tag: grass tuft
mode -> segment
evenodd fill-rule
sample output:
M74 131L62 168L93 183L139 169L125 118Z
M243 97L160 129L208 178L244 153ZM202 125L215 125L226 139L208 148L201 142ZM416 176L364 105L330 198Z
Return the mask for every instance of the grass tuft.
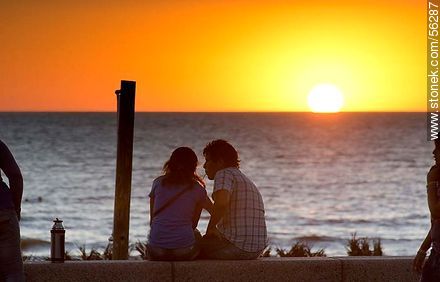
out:
M272 251L271 247L267 247L261 255L261 257L270 257L271 255L271 249Z
M370 239L367 237L363 237L357 238L356 236L356 232L352 234L352 238L348 240L347 239L347 243L346 248L348 256L382 256L383 252L380 238L371 240L373 241L373 250L370 250Z
M79 246L78 248L80 253L80 258L83 260L103 260L103 256L96 250L97 249L91 248L90 253L87 253L86 247L85 244L83 246Z
M310 245L309 247L308 243L302 242L296 242L291 248L288 252L284 249L276 248L276 254L280 257L326 257L325 250L323 249L319 249L318 251L314 252L312 251Z
M148 260L149 256L148 255L147 244L140 241L139 241L134 244L134 248L140 255L143 260Z

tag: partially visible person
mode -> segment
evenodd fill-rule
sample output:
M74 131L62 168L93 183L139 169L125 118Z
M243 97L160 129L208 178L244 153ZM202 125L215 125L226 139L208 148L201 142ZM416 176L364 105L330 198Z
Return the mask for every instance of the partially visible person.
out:
M170 158L165 164L163 168L164 174L154 180L150 194L150 228L149 240L147 245L148 255L151 260L191 260L196 258L199 253L199 241L201 236L196 228L203 208L209 211L212 204L208 197L205 189L203 180L196 174L196 169L198 162L197 157L193 150L187 147L178 147L172 154Z
M440 281L440 139L435 139L435 148L433 152L435 161L435 165L431 167L427 175L427 191L428 205L431 217L431 227L426 237L422 243L413 262L414 271L421 272L421 282L436 281ZM431 249L428 260L425 263L426 253L430 247Z
M23 178L19 167L15 159L5 143L0 140L0 228L0 281L25 281L20 245L20 233L19 224L21 209L21 202L23 190ZM1 170L5 174L9 182L9 186L2 180Z
M232 260L243 259L255 259L259 257L267 245L267 235L264 206L262 196L254 183L239 170L239 161L238 154L235 148L225 140L214 140L206 145L203 151L205 159L204 169L209 179L214 181L214 186L212 196L214 204L207 230L205 235L202 240L202 245L201 258L216 259L228 259Z

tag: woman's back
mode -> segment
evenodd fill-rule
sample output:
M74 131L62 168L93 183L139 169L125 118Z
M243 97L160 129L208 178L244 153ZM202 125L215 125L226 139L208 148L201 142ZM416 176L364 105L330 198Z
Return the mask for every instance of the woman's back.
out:
M158 210L183 190L188 189L184 193L180 195L168 206L158 214L152 218L151 227L149 238L149 242L152 246L167 249L172 249L189 247L195 243L193 228L193 219L199 217L200 209L203 206L207 196L206 190L199 184L195 182L190 185L186 184L174 185L163 185L163 180L165 176L161 176L154 180L149 196L154 199L154 211Z

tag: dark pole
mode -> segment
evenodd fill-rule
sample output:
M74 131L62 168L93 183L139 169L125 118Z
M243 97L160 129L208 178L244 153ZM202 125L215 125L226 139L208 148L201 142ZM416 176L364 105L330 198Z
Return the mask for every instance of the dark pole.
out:
M121 89L116 91L118 104L118 119L117 156L116 170L115 195L113 233L113 250L112 259L117 260L128 260L129 227L130 211L131 183L132 173L133 138L134 120L135 90L136 81L123 81L121 83Z

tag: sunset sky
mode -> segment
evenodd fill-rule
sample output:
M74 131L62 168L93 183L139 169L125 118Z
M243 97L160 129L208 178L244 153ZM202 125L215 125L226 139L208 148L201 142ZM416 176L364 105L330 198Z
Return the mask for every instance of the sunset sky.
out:
M417 0L383 1L372 0L258 1L110 1L100 0L78 1L43 0L39 1L1 1L0 6L0 52L0 111L116 111L116 101L114 91L120 87L120 80L135 80L137 84L136 111L309 111L306 97L315 85L325 83L334 85L340 89L345 99L342 111L426 111L426 1Z

